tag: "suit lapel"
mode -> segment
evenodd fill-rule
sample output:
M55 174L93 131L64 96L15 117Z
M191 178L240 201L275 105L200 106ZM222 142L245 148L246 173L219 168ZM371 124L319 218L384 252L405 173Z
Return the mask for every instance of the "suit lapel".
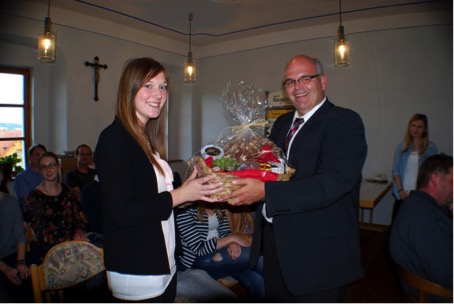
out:
M302 146L310 137L319 135L311 132L312 126L317 124L321 122L326 116L330 109L335 106L327 99L325 102L311 117L302 127L295 137L293 141L292 146L289 152L289 161L291 161L297 147ZM291 121L289 125L290 127ZM285 134L284 137L285 139Z
M294 115L294 111L291 112L283 115L285 115L286 116L282 116L282 121L279 125L275 125L276 130L271 134L274 136L270 136L270 139L281 149L283 149L285 139L290 128L293 120Z

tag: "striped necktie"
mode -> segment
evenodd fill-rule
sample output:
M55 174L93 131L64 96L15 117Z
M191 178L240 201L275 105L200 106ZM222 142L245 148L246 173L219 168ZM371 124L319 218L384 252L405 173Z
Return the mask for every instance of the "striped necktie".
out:
M284 153L287 153L288 147L291 140L295 133L298 129L300 124L301 124L304 122L304 118L296 118L294 121L292 126L288 133L284 143Z

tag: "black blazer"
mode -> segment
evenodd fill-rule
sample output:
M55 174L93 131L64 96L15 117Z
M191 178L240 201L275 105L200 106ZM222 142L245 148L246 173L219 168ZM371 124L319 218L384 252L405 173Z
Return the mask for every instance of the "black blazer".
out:
M158 193L157 178L152 165L145 153L123 126L117 117L114 122L100 134L95 151L94 160L96 165L102 193L105 265L108 270L128 274L146 274L151 275L170 274L169 264L161 225L161 221L169 219L172 212L172 198L169 192Z
M361 178L361 171L367 155L367 146L365 138L363 122L358 114L350 110L338 107L326 100L296 135L291 148L288 162L296 171L289 182L266 182L265 189L267 215L273 217L273 227L279 259L283 275L290 292L296 295L300 295L338 287L349 283L363 276L359 243L359 227L358 223L359 193ZM283 147L285 138L293 120L294 111L279 117L273 125L270 137L279 147ZM261 251L261 228L265 220L261 214L256 215L256 227L250 263L254 265Z

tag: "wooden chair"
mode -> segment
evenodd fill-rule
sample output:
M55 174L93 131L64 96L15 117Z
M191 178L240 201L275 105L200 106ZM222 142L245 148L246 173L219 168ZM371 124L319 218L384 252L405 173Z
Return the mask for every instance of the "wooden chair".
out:
M24 222L25 232L26 232L27 244L26 248L27 252L30 252L31 250L30 242L32 242L36 241L36 236L34 231L32 227L29 223Z
M411 295L402 288L403 298L408 302L423 303L427 303L427 295L432 295L444 298L452 302L453 298L453 290L448 289L442 286L422 278L411 272L404 269L396 264L395 268L398 275L401 280L410 286L418 290L418 300Z
M79 214L81 219L84 224L89 224L88 221L86 213L83 211L79 211Z
M30 266L31 272L31 278L34 297L36 303L43 302L42 294L45 293L46 302L51 302L51 296L50 291L61 291L66 288L74 286L91 278L105 270L103 258L103 249L97 247L87 242L75 241L67 241L53 247L46 255L40 267L34 264Z

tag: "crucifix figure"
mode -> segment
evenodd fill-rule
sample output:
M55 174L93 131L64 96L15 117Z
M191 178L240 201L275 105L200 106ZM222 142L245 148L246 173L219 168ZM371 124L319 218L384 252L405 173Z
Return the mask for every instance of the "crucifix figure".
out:
M95 85L94 100L97 101L99 100L98 95L98 85L100 77L99 70L101 68L106 69L109 67L105 64L101 65L100 63L99 65L99 57L97 56L94 57L94 61L95 62L91 63L87 61L85 62L85 66L89 67L89 66L94 68L95 76Z

